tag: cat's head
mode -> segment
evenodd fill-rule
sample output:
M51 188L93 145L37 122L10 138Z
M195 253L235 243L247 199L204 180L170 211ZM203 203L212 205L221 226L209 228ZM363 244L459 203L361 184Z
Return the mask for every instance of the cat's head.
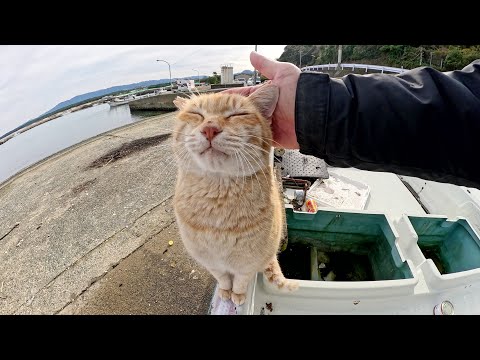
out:
M220 93L203 94L189 98L178 97L173 101L180 111L177 116L173 143L179 167L200 173L209 173L230 176L246 176L256 172L268 165L272 139L272 135L270 127L270 119L277 103L279 92L278 88L270 83L261 87L247 97L238 94Z

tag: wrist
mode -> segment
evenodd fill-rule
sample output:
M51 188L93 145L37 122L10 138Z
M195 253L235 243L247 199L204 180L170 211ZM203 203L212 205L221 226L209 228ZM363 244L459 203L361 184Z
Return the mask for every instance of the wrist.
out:
M298 144L301 152L305 154L316 156L322 158L325 156L326 133L327 117L329 108L330 86L330 78L328 74L309 72L302 72L299 77L296 88L295 103L295 131Z

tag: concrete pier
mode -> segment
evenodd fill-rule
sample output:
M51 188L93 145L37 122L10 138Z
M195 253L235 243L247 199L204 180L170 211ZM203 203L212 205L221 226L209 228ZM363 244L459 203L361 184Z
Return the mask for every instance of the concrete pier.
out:
M127 104L129 104L131 110L158 110L163 111L176 110L176 108L172 101L178 96L184 97L191 96L191 93L183 92L177 92L171 93L161 94L131 101ZM225 90L227 86L223 85L221 87L213 89L205 90L200 91L200 93L204 93L219 92ZM198 93L194 92L196 94Z
M176 176L176 170L169 144L174 113L169 113L133 124L99 135L56 154L32 166L0 185L0 314L207 314L215 283L209 273L188 256L180 240L171 204Z

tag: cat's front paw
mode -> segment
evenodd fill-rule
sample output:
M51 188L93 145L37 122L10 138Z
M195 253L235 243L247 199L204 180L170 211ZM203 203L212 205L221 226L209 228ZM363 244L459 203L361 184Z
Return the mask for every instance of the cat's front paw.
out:
M267 271L265 274L267 277L268 281L276 285L278 289L281 289L289 291L294 291L298 289L299 285L298 281L292 279L288 279L283 276L284 275L276 274L267 274Z
M219 288L218 291L218 296L223 300L230 300L231 298L231 290L227 290Z
M299 285L300 284L296 281L291 279L287 279L282 276L275 279L274 282L280 290L281 289L289 291L294 291L298 289Z
M231 292L231 299L235 304L236 306L241 305L245 302L246 296L245 294L237 294L233 292Z
M299 285L298 281L297 281L290 279L285 279L285 281L284 285L286 289L290 291L294 291L298 289Z
M283 288L285 284L289 283L288 282L288 280L284 277L282 273L276 273L267 269L264 273L267 278L269 282L274 283L279 288Z

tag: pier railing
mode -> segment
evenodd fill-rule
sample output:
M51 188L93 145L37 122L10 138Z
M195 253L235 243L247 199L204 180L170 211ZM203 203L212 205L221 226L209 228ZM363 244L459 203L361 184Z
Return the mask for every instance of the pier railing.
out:
M337 70L339 67L342 70L347 69L351 69L352 71L357 70L364 70L366 74L369 71L374 71L384 73L402 73L408 70L408 69L399 68L386 66L377 65L361 64L352 64L342 63L340 64L326 64L307 66L302 68L301 71L314 71L333 70Z

